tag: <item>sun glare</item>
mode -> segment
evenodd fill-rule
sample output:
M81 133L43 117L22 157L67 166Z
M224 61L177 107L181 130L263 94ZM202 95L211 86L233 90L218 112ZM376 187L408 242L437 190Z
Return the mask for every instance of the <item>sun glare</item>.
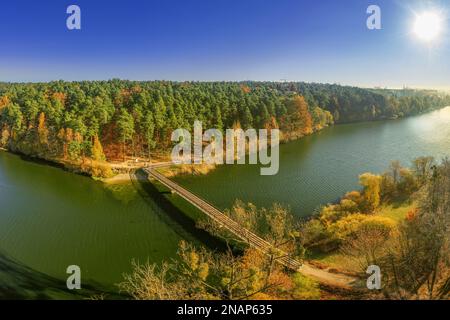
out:
M443 19L439 13L430 11L431 12L425 12L417 15L416 18L413 31L418 38L424 41L429 42L436 40L442 32L443 24Z

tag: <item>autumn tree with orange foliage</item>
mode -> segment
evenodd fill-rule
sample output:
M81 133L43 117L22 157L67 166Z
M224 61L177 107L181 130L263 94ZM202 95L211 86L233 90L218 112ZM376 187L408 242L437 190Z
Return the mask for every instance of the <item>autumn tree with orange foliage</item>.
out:
M53 99L57 101L63 105L65 105L66 99L67 97L65 93L61 92L54 92L52 96Z
M303 96L296 95L289 101L287 110L287 114L282 118L281 125L282 134L283 133L287 140L295 139L303 136L311 134L313 131L313 122L312 117L309 111L307 103Z
M5 95L5 96L0 97L0 109L1 109L7 106L10 102L9 98L7 98L9 97Z

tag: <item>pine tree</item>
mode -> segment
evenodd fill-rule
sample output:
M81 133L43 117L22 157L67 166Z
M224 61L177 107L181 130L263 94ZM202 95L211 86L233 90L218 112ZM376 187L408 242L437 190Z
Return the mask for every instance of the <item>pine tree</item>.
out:
M117 125L121 139L122 145L122 151L123 159L125 162L125 146L126 142L132 139L135 131L134 130L134 120L132 116L128 113L126 109L122 108L120 112L119 116L117 120Z
M246 106L244 111L242 121L242 125L244 128L245 129L251 128L252 126L253 121L253 117L248 106Z
M302 136L312 133L312 127L313 123L311 115L309 112L307 103L303 96L296 95L291 101L289 110L290 116L290 124L292 132L297 132Z
M155 129L155 125L153 117L151 113L150 112L146 114L146 115L143 122L143 132L147 146L148 158L149 160L151 157L151 149L155 146L154 133Z
M223 130L223 126L222 115L219 107L217 106L215 110L214 128L215 128L222 131Z

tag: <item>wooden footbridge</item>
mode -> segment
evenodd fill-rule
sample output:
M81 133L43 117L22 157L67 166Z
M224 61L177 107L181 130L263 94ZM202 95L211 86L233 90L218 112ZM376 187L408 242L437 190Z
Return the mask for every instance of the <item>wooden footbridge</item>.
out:
M274 247L268 242L240 225L225 214L206 201L197 196L161 174L156 169L170 165L172 163L159 163L144 169L148 176L156 180L177 194L196 207L222 227L226 229L256 249L265 254L273 255L279 263L290 269L311 277L324 284L346 288L352 288L357 279L343 274L333 273L317 268L306 263L302 263L280 250Z

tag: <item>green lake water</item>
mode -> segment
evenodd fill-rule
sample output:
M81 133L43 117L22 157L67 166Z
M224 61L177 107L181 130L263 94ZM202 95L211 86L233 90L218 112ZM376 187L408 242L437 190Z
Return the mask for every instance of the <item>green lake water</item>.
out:
M289 206L294 214L301 216L310 215L319 205L334 201L347 192L358 188L358 175L365 172L381 173L387 169L392 160L400 160L404 166L408 166L415 157L431 155L438 159L450 155L450 107L430 113L404 119L340 125L327 128L315 134L281 146L280 151L280 165L278 174L271 176L261 176L259 165L227 165L219 167L206 176L186 176L175 179L182 185L221 208L229 208L237 198L261 206L270 206L271 203L276 202Z
M0 151L0 297L50 298L71 296L64 290L67 266L75 264L82 268L82 284L106 290L117 291L114 284L122 280L122 273L131 271L131 260L158 262L175 256L177 245L181 239L193 240L193 235L171 219L165 211L133 184L106 186L89 178L73 174L54 167L23 160L18 156ZM243 165L223 166L205 176L176 178L179 183L222 208L228 208L237 198L263 206L277 202L290 206L295 215L306 216L321 204L334 201L347 191L358 188L358 175L364 171L381 172L387 168L390 161L396 159L407 165L417 156L432 155L439 158L450 154L450 107L435 112L406 119L334 126L303 139L280 146L280 170L276 176L260 176L258 165Z
M82 273L82 283L97 286L101 285L110 290L116 290L115 283L122 281L122 273L131 271L131 260L158 262L166 258L174 257L178 243L183 238L188 238L178 226L167 218L162 210L148 197L143 197L132 184L105 186L100 182L46 165L22 160L17 156L0 151L0 298L7 291L19 296L34 297L35 292L24 292L28 282L39 290L44 290L48 282L56 284L59 279L63 279L62 285L65 285L66 269L69 265L79 265ZM47 275L55 279L46 279Z

